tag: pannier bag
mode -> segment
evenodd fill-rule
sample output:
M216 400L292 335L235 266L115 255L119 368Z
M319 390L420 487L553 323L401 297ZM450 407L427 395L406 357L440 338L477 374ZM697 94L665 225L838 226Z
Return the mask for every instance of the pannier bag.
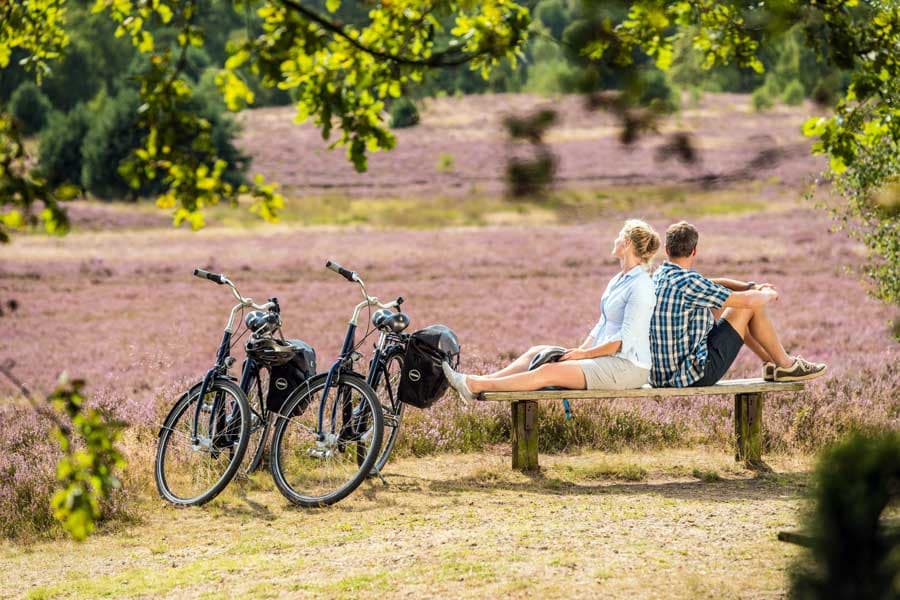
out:
M450 384L443 373L441 362L446 359L453 368L458 367L460 348L456 334L445 325L432 325L411 334L406 351L398 391L398 397L401 402L420 408L428 408L441 398L448 388Z
M308 344L300 340L287 340L288 344L294 349L293 357L284 364L271 366L270 371L269 388L267 396L267 408L271 411L279 412L288 396L299 386L316 373L316 359L315 350Z

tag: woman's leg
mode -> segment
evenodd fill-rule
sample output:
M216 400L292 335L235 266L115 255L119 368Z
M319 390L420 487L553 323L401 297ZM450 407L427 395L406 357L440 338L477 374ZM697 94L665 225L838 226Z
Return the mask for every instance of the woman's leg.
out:
M533 371L527 371L499 377L467 377L467 384L472 393L476 394L486 391L530 391L552 386L561 387L569 389L585 389L586 385L584 374L576 360L546 364Z
M488 378L492 379L525 372L527 371L531 361L538 353L551 346L545 345L538 345L531 348L507 366L491 374L480 376L469 376L480 378L478 379Z

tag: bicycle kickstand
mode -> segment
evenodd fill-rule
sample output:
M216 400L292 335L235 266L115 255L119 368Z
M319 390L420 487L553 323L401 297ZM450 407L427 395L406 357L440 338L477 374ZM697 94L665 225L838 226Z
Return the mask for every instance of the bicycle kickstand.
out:
M388 482L383 476L377 468L373 467L372 471L382 482L385 486L389 486Z

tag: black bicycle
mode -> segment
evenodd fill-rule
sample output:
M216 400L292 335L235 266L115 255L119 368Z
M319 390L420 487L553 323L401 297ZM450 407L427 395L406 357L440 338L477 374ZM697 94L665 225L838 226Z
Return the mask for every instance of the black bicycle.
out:
M340 354L329 370L310 379L288 397L273 430L270 453L271 469L276 486L293 503L307 507L330 505L343 499L359 486L372 470L381 450L384 425L381 404L370 384L352 366L359 356L355 337L359 315L363 308L391 309L399 305L397 301L386 304L367 294L364 282L357 274L329 261L325 266L360 286L364 299L355 308L349 323ZM319 410L305 410L310 406L317 406Z
M217 354L215 364L202 379L178 399L160 429L154 470L157 488L165 499L177 505L198 505L206 503L218 495L238 471L249 441L252 421L251 412L245 391L227 373L236 360L230 356L237 312L248 307L267 313L278 305L276 300L259 306L249 298L242 297L233 283L223 275L196 269L194 275L229 287L238 303L232 309Z

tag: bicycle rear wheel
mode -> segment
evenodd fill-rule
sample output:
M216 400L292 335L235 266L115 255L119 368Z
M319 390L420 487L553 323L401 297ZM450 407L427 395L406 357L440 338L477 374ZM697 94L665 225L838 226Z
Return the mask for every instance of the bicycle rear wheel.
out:
M399 400L397 391L403 366L404 356L403 351L387 355L383 365L383 369L378 379L376 393L383 412L384 433L381 451L373 467L371 475L381 471L389 459L399 436L405 405Z
M269 370L261 367L251 381L247 393L251 422L247 448L247 461L240 467L238 474L243 477L248 477L260 467L263 459L271 421L266 405L269 381Z
M249 435L250 413L245 394L236 384L224 379L214 379L200 398L200 384L196 385L178 400L160 430L155 467L155 478L158 489L163 498L176 505L200 505L210 501L221 492L236 473L246 450ZM200 410L195 438L193 435L193 422L199 404Z
M379 454L383 432L383 419L380 405L375 394L363 378L355 374L341 373L323 401L326 376L322 374L312 379L289 397L282 413L291 417L276 417L270 453L271 469L275 483L283 495L295 504L306 507L315 507L333 504L346 497L364 481ZM318 422L320 409L324 410L323 431L319 433ZM357 456L363 457L358 465Z

